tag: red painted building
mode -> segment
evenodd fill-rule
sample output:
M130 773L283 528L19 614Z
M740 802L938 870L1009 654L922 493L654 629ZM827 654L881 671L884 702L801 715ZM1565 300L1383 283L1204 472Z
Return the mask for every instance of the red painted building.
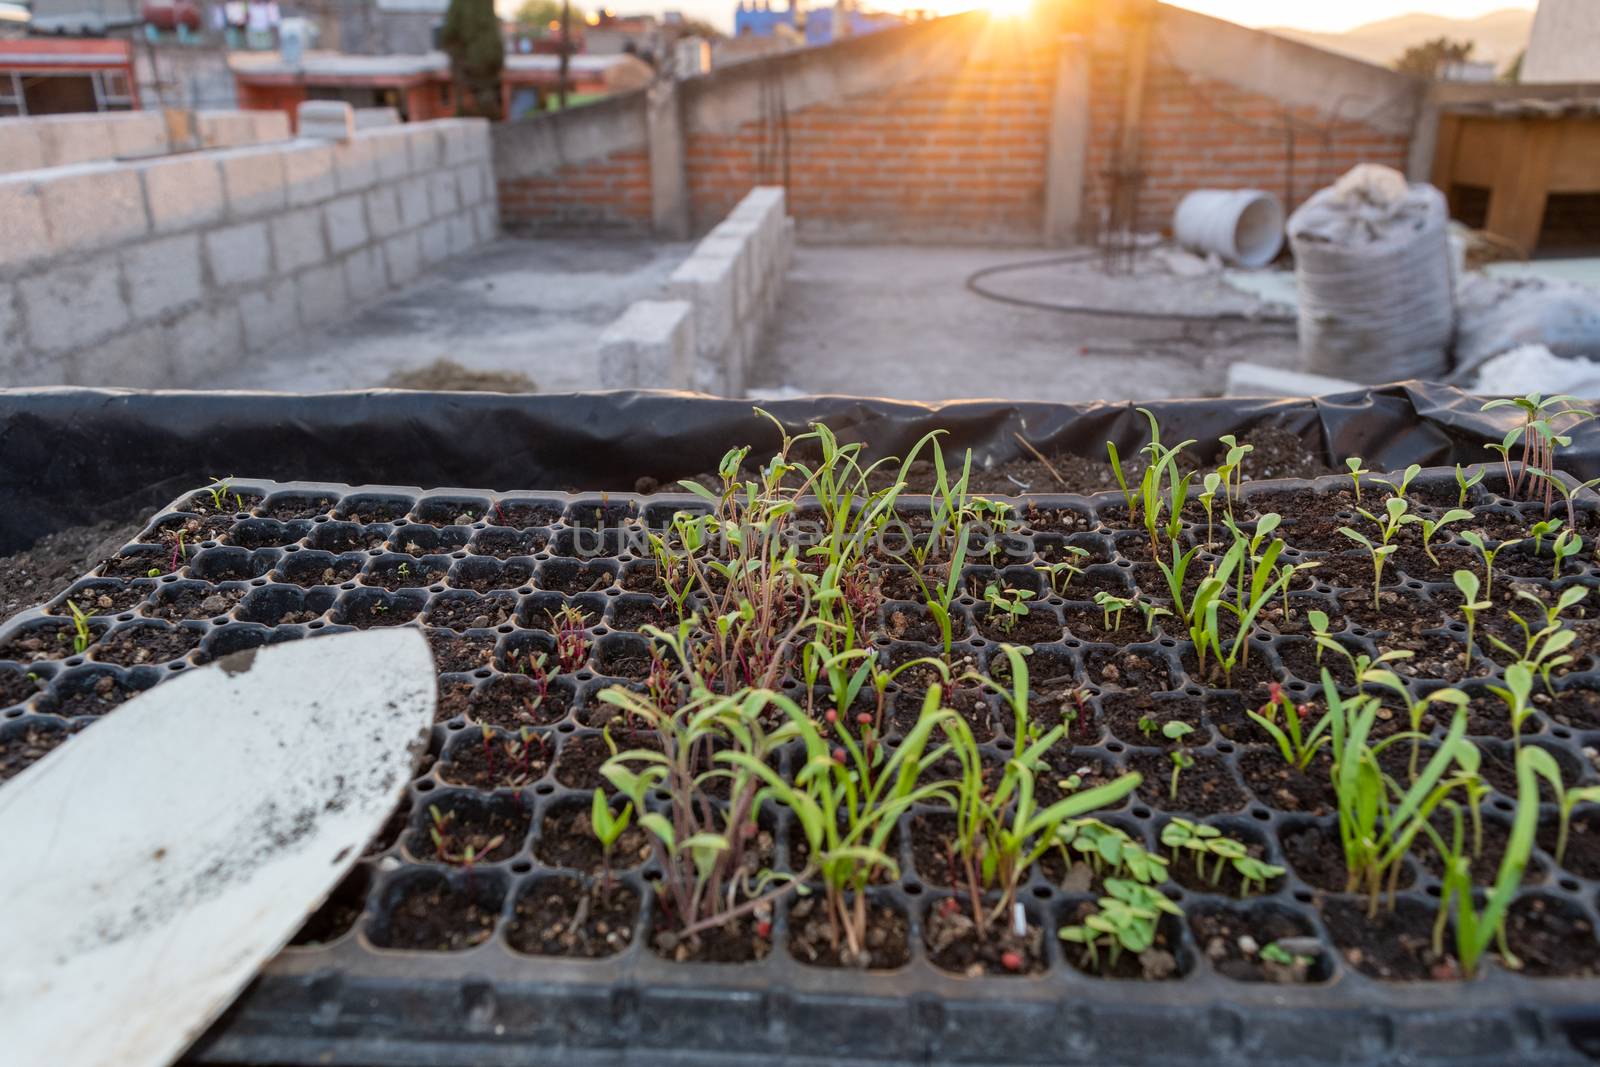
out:
M0 117L139 109L140 105L131 47L125 40L29 37L25 38L0 38Z
M458 105L447 58L441 53L373 56L314 51L305 53L297 66L288 65L278 53L237 53L230 57L240 107L253 110L282 109L293 119L299 102L309 99L343 100L355 107L394 107L405 121L423 121L454 116ZM653 69L632 55L572 56L567 84L571 94L600 94L624 91L649 84ZM541 95L555 92L559 81L559 57L548 55L507 55L502 80L502 113L512 114L514 100L531 91Z

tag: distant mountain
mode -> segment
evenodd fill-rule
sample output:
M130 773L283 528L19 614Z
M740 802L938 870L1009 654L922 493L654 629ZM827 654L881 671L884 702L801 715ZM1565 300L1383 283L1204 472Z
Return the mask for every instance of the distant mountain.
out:
M1443 36L1455 40L1469 40L1475 43L1473 59L1493 61L1502 71L1528 43L1534 15L1532 10L1504 9L1473 19L1455 19L1424 13L1407 14L1362 25L1344 33L1320 33L1285 27L1265 27L1269 32L1389 67L1409 47Z

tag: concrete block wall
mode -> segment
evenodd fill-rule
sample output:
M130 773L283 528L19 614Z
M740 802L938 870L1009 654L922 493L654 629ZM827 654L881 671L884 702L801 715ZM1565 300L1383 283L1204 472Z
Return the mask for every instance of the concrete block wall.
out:
M196 147L213 148L286 141L290 138L287 116L280 112L230 111L197 111L193 115L156 110L0 118L0 174L123 158L151 157Z
M776 186L753 189L702 241L668 279L669 301L637 301L601 336L599 357L601 382L607 388L660 388L687 389L724 396L742 396L751 360L776 309L792 254L793 226L787 215L785 190Z
M309 327L342 317L383 292L409 284L425 269L493 238L499 232L485 121L461 119L371 129L341 143L301 140L127 162L100 162L0 175L0 386L67 384L143 387L203 387L211 376L247 361L248 355Z

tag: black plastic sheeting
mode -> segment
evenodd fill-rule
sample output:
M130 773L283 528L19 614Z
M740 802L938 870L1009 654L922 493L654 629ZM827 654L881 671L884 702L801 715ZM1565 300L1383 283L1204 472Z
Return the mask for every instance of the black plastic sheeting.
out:
M58 388L0 391L0 553L16 551L49 532L156 505L178 490L217 477L474 487L504 490L634 491L643 476L664 484L710 470L729 447L752 445L757 456L778 446L776 429L752 412L753 402L656 391L531 395L390 391L325 394L158 392ZM1224 399L1168 400L1149 402L1171 439L1195 438L1203 443L1265 424L1293 431L1328 460L1361 455L1373 469L1489 460L1484 441L1499 441L1518 418L1506 409L1480 414L1481 400L1440 384L1405 383L1310 400ZM977 400L932 405L867 398L826 396L762 403L795 431L821 419L845 441L865 441L875 457L902 454L930 429L947 429L946 450L973 449L976 465L999 463L1018 457L1017 432L1043 452L1103 457L1107 438L1129 453L1146 440L1147 424L1129 403L1071 404ZM1578 429L1561 465L1584 478L1600 476L1600 426Z

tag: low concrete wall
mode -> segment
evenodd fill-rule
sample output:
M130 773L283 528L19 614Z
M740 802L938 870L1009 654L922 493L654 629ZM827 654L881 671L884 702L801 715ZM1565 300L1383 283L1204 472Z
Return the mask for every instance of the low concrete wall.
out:
M424 269L490 239L499 231L485 121L446 120L362 131L342 144L305 140L120 163L88 163L0 176L0 386L66 384L148 387L203 386L213 373L242 363L247 355L308 327L348 315L352 307L413 281Z
M123 158L156 156L199 148L218 148L286 141L291 137L286 114L279 112L245 111L168 111L156 110L0 118L0 174Z
M668 281L669 301L637 301L601 336L599 358L601 383L608 388L664 388L691 389L716 395L739 396L744 393L750 362L775 311L792 253L794 221L786 215L786 196L782 186L755 187L700 243Z

